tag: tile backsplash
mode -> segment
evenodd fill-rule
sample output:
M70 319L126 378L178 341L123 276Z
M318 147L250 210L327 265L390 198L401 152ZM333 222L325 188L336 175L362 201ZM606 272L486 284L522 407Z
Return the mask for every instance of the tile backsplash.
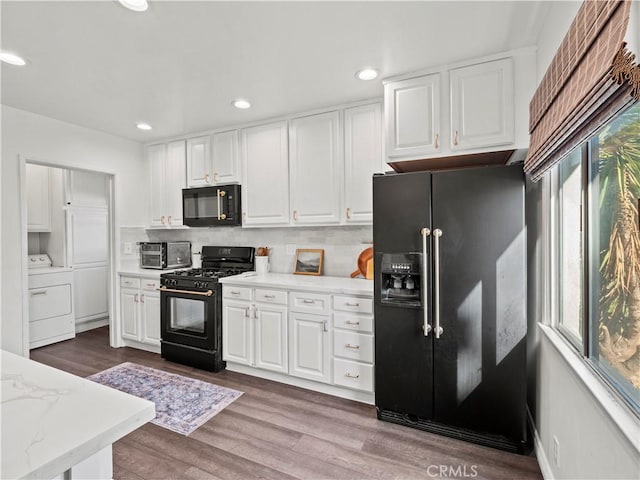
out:
M145 241L191 241L193 253L201 251L202 245L257 246L270 246L270 271L277 273L293 273L296 248L309 248L324 249L324 263L323 274L327 276L348 277L357 267L357 258L361 251L369 246L373 238L371 225L362 226L272 228L251 229L235 227L166 229L121 228L121 258L123 262L138 259L138 250L136 242ZM124 243L133 243L133 250L131 254L125 253ZM287 245L293 245L293 253L287 254Z

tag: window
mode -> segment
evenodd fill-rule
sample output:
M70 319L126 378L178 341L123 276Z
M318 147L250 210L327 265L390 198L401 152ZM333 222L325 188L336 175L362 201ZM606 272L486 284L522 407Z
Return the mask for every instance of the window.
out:
M600 129L590 140L563 159L556 169L557 182L556 251L554 265L558 280L556 322L557 329L586 357L594 368L640 413L640 103L636 103Z

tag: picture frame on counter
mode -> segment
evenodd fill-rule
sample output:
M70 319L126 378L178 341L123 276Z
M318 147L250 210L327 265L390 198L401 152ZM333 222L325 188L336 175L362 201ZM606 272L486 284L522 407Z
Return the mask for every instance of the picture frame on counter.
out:
M294 274L307 275L313 275L318 276L322 275L322 271L324 254L324 249L296 249L296 258Z

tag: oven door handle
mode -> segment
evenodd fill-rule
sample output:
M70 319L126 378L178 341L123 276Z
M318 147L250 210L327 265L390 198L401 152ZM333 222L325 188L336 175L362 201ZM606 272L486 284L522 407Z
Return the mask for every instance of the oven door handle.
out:
M170 289L163 286L157 289L157 290L162 292L179 293L190 294L202 296L210 297L213 295L213 291L209 290L205 292L201 292L186 290Z

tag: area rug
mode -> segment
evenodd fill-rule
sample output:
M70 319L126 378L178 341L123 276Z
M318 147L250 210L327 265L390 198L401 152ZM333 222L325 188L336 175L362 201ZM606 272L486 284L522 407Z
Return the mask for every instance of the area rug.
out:
M156 410L156 416L152 423L187 436L242 395L242 392L183 376L132 363L126 362L90 376L87 379L154 402Z

